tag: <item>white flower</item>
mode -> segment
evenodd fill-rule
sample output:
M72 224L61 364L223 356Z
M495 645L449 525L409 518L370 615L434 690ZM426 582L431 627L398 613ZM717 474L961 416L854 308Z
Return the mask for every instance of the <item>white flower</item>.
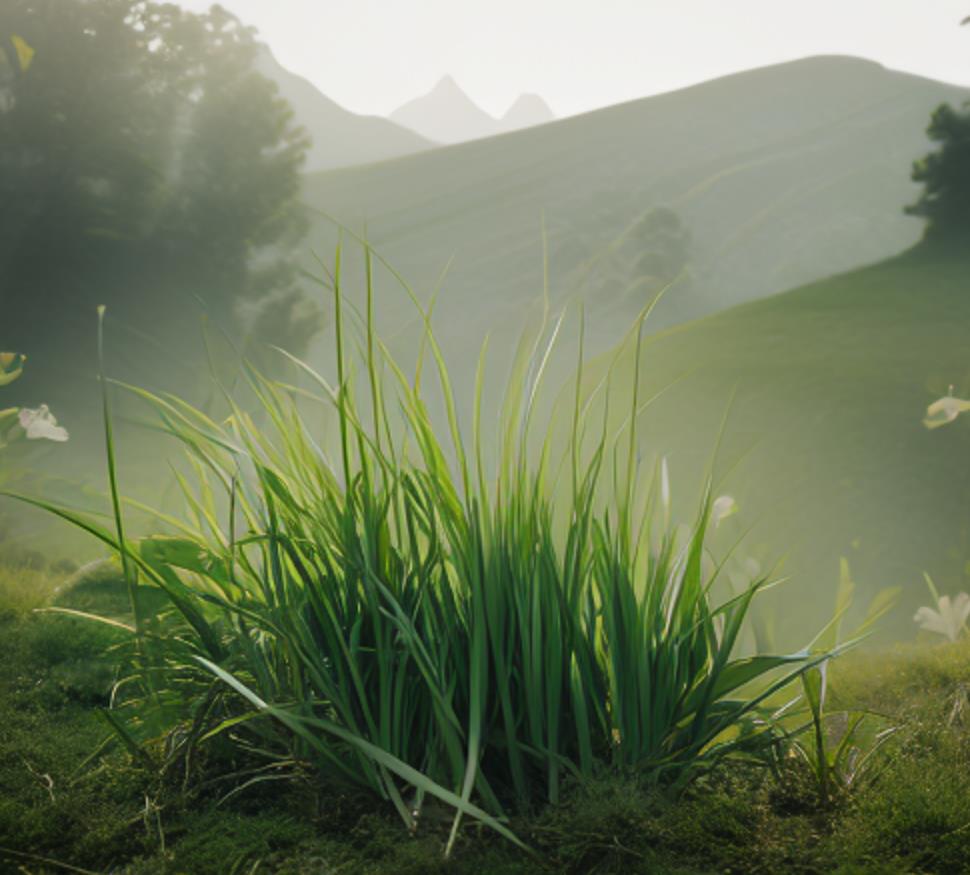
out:
M716 529L722 521L739 510L737 503L733 497L728 495L721 495L712 503L710 519Z
M58 442L68 441L69 434L64 428L57 425L57 420L50 412L48 406L44 404L37 409L22 408L19 412L19 423L25 431L28 439L45 439Z
M927 416L924 420L924 425L931 429L953 422L961 413L970 412L970 402L953 396L954 388L951 384L948 394L929 405L927 409Z
M970 596L965 592L960 592L951 603L950 596L943 595L937 599L938 611L925 606L918 609L913 620L918 623L922 629L942 635L952 642L956 641L970 616Z

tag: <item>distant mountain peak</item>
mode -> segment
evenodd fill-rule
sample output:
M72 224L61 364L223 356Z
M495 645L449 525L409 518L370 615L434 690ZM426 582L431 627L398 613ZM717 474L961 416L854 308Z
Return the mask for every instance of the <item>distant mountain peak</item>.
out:
M455 143L489 136L497 132L498 121L475 104L451 75L444 75L429 92L406 103L390 114L391 120L433 141L444 143Z
M476 104L451 74L445 74L437 82L432 89L423 96L409 102L395 112L399 112L407 107L423 101L447 101L449 109L453 111L459 106L468 111L473 111L477 115L494 120L492 116Z
M514 130L554 121L556 117L549 105L540 95L533 93L522 93L513 103L502 117L501 122L504 130Z
M452 75L446 73L436 83L429 93L440 92L458 92L467 97Z
M390 114L389 119L433 141L452 144L500 134L552 121L556 118L548 105L539 95L529 93L521 94L499 120L478 106L449 73L440 78L429 92L406 103Z
M305 170L309 172L380 161L433 148L437 144L422 138L410 130L381 117L360 115L345 109L319 91L310 81L289 71L280 64L267 44L258 45L256 69L277 84L281 95L291 104L297 122L305 127L312 139L307 155Z

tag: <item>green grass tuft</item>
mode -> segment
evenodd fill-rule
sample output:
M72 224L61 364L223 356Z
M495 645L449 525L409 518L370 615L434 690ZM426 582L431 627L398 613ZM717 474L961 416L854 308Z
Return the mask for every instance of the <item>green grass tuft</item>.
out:
M563 321L523 336L495 433L500 452L493 467L485 462L481 401L486 358L482 353L470 439L427 313L425 344L412 380L374 333L371 286L364 316L344 310L339 249L333 280L337 383L292 360L310 389L270 381L247 367L249 407L226 394L226 416L218 420L176 398L126 387L154 407L165 429L188 450L189 468L180 476L188 519L166 518L172 534L135 540L125 537L107 400L104 413L115 527L45 502L33 501L93 535L119 555L131 610L100 618L110 631L130 633L129 670L105 716L136 760L188 779L207 742L263 758L263 770L239 767L237 789L309 774L332 784L367 788L389 802L411 832L419 831L437 806L451 813L445 856L452 853L464 816L521 843L507 825L508 814L559 801L566 777L589 781L605 767L678 792L727 756L758 753L774 730L768 702L833 651L740 655L736 645L751 602L769 579L754 580L726 603L714 603L705 553L711 498L709 485L685 539L671 534L668 500L644 478L636 451L639 421L648 403L638 391L643 312L626 341L633 354L633 392L618 430L612 431L611 377L587 392L580 357L574 383L572 428L562 451L553 418L543 429L537 413L544 375ZM328 412L337 437L332 447L320 438L300 403L308 399ZM420 386L425 352L443 416L439 428Z

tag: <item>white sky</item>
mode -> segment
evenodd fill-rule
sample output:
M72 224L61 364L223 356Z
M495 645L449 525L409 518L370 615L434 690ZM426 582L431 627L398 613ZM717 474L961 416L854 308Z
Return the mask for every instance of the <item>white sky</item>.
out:
M499 116L520 92L539 92L560 117L668 90L735 71L814 54L850 54L879 61L886 66L970 86L970 26L958 26L970 12L969 0L592 0L223 0L222 5L256 28L284 66L310 79L323 93L355 112L383 115L430 88L448 72L477 104ZM181 0L181 6L198 11L208 8L210 0Z

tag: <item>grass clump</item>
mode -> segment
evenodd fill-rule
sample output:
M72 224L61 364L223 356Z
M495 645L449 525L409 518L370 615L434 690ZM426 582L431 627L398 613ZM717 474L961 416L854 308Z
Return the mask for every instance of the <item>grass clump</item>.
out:
M893 702L898 732L880 753L883 764L878 776L832 806L822 805L812 776L798 757L785 760L788 767L778 776L752 762L737 761L699 777L675 798L645 775L604 768L592 779L563 778L558 804L511 816L507 826L538 853L529 856L489 830L463 829L447 862L441 856L452 822L446 806L426 804L416 834L403 834L393 806L379 804L367 789L341 791L312 782L263 782L220 803L226 783L205 784L232 771L232 757L206 747L193 793L182 794L180 776L164 785L157 772L130 759L123 750L97 752L106 732L97 710L108 702L61 693L58 662L43 643L56 625L62 639L92 625L72 617L37 615L0 620L0 636L5 644L4 674L0 677L0 870L52 875L66 870L39 857L95 872L160 875L248 872L311 875L352 872L362 875L481 875L536 875L548 872L605 875L698 875L710 873L938 873L945 875L970 869L970 846L964 840L970 818L970 724L950 717L954 692L966 673L966 646L907 647L848 656L833 663L829 691L839 707L858 709L879 701ZM97 658L105 643L79 640L64 659Z
M610 379L588 391L580 352L572 400L572 429L560 454L554 426L536 432L537 401L560 324L524 339L507 388L496 432L497 463L487 466L481 413L486 351L480 359L471 440L466 440L444 363L425 311L425 346L411 379L374 333L372 287L354 339L341 290L339 251L332 290L336 331L336 383L293 359L311 389L284 384L247 369L250 410L226 392L227 415L219 421L179 400L128 387L153 406L167 431L187 449L191 473L180 475L189 519L164 518L169 534L139 539L126 538L114 471L110 413L105 412L116 529L67 509L36 501L100 539L119 555L131 612L101 619L129 637L130 670L114 693L107 717L135 758L189 783L202 745L222 745L235 791L309 775L334 786L366 788L388 800L412 834L438 810L447 813L446 856L455 846L462 817L469 817L519 844L507 817L561 799L564 779L589 781L605 770L681 790L724 757L759 750L773 735L767 701L833 652L738 655L737 640L752 599L770 582L761 578L723 604L713 604L704 559L711 499L709 486L685 542L671 534L667 497L645 484L637 457L641 316L628 342L636 348L632 397L620 433L610 433ZM441 392L445 426L442 438L422 393L422 372L429 354ZM337 440L327 447L299 407L306 400L323 405L332 417Z
M970 711L965 704L970 672L970 642L966 640L929 647L924 644L901 644L868 653L861 652L833 667L833 690L838 701L880 710L900 726L877 782L855 798L840 830L843 852L852 859L892 862L893 871L922 872L960 872L970 870L970 816Z

